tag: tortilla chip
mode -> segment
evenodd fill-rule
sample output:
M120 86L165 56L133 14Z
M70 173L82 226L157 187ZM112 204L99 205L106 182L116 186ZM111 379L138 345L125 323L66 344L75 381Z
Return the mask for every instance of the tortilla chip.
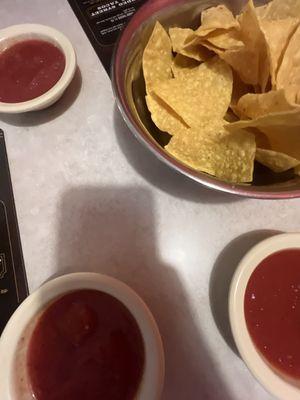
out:
M245 8L242 13L238 18L240 23L241 31L241 39L245 45L238 49L228 50L223 53L219 54L239 75L243 82L256 86L259 85L264 92L268 82L270 71L269 61L266 41L263 33L261 30L258 18L255 12L252 0L249 0Z
M292 104L300 104L300 86L296 84L293 84L288 86L284 88L286 96L286 97L289 103L290 102ZM280 88L279 90L281 90Z
M249 118L254 119L271 113L275 113L296 110L297 108L300 112L300 107L295 104L291 104L288 100L286 96L285 90L282 89L277 91L271 91L266 93L260 94L254 94L250 93L246 94L240 98L236 106L237 113L243 118Z
M258 68L259 68L258 63L258 57L253 55L252 49L251 51L245 46L241 47L243 48L237 49L229 50L222 52L218 52L219 56L233 68L239 76L241 80L247 84L250 84L254 86L258 84L259 75Z
M237 32L240 28L238 22L235 18L230 10L224 5L219 5L219 6L208 8L201 13L201 25L195 32L194 37L190 37L185 44L185 48L192 46L201 46L213 51L218 55L219 49L231 48L235 48L241 45L234 36L238 33L233 34L233 31ZM205 39L210 36L212 41L210 42ZM232 31L231 33L227 33L228 29Z
M217 54L224 52L224 50L219 48L215 46L207 40L206 41L206 37L201 38L197 37L195 37L192 41L185 45L185 48L189 48L191 46L206 48L207 51L209 51L211 58Z
M201 12L201 24L199 28L195 32L195 36L194 41L196 38L200 38L204 41L206 36L213 33L218 30L220 35L220 33L224 34L227 30L234 29L238 30L240 29L238 21L235 18L230 10L224 5L217 5L219 6L209 8ZM188 40L192 43L193 39Z
M238 120L236 115L231 108L229 109L228 110L226 114L225 113L224 120L227 122L232 123Z
M227 31L221 30L216 30L210 34L208 34L205 38L206 41L216 47L222 50L238 49L244 46L243 42L239 39L241 39L240 34L237 30L233 29Z
M236 114L236 110L235 108L238 102L241 97L248 93L252 93L253 91L253 87L244 83L235 71L233 71L233 88L231 102L230 106Z
M199 66L199 62L191 58L183 56L184 55L178 54L177 54L173 60L172 66L171 66L173 74L175 78L183 77L183 78L187 76L187 74L195 68Z
M184 50L190 52L191 47L194 51L200 48L203 52L205 48L212 51L217 54L225 51L223 50L233 50L238 49L244 46L243 42L240 39L240 35L237 30L233 29L227 31L223 29L214 29L212 30L208 30L201 36L195 34L187 39L184 45ZM212 56L211 52L207 53ZM208 55L206 59L209 59Z
M260 116L254 119L245 120L241 120L232 124L228 125L227 128L231 130L242 129L252 127L258 128L269 127L283 126L286 128L286 132L289 132L290 127L300 127L300 113L298 108L290 111L280 112L276 112Z
M283 59L281 64L278 70L276 81L277 88L285 88L289 86L294 85L294 87L300 86L300 49L299 45L300 41L300 27L299 25L295 32L292 36L285 51Z
M256 14L259 19L263 19L265 16L267 12L268 6L268 4L264 4L264 5L257 7L255 7L255 12Z
M294 173L295 175L299 175L300 177L300 166L298 166L294 168Z
M195 169L231 182L248 182L252 181L255 150L255 140L253 135L246 132L227 133L221 125L218 129L214 126L207 125L196 129L190 129L188 134L180 134L173 136L169 143L165 148L168 152L187 165Z
M187 28L179 28L175 27L169 29L169 33L171 40L173 51L196 60L199 61L203 61L210 58L210 53L207 49L200 46L198 44L194 45L193 43L185 45L186 41L188 44L195 36L194 30Z
M144 51L142 60L143 70L147 93L150 93L152 88L156 83L166 79L172 78L171 63L172 65L172 53L171 42L169 37L167 33L159 22L156 22L151 36Z
M287 18L279 20L269 20L265 19L260 22L261 29L264 34L267 43L270 62L270 70L272 86L274 89L276 86L276 77L277 71L281 61L283 53L291 37L295 31L300 21L295 18Z
M159 98L154 94L150 94L146 96L146 101L148 109L151 113L151 117L156 126L162 131L167 132L171 135L183 132L187 129L187 126L181 118L166 104Z
M171 27L173 28L169 28L169 35L171 40L173 52L180 53L181 50L184 46L185 42L194 37L194 31L191 29L187 28Z
M270 62L269 58L268 49L265 37L260 27L259 21L255 13L254 5L252 0L249 0L243 14L241 15L240 22L243 40L249 50L256 53L258 58L258 76L257 83L261 88L262 92L264 92L266 88L269 79L270 73ZM253 26L249 26L250 23Z
M300 160L300 136L299 134L300 130L300 126L289 126L283 125L285 126L272 126L259 128L265 135L268 139L269 145L269 149L286 154L287 155L296 159Z
M259 129L264 135L268 142L267 149L283 153L289 156L300 160L300 112L297 110L282 112L265 115L252 120L239 121L227 125L225 128L232 132L241 129L248 129L253 127Z
M230 10L224 5L217 5L219 6L209 8L205 10L201 13L201 25L196 32L198 35L202 36L202 32L210 30L221 29L227 30L233 28L239 29L239 25L237 21Z
M287 155L286 154L270 150L256 148L255 160L267 167L273 171L278 173L283 172L300 165L300 161Z
M299 0L274 0L267 4L266 11L264 14L264 18L276 20L277 19L282 19L291 17L298 18L300 15L300 4Z
M153 88L155 94L171 107L185 122L190 127L196 127L203 124L203 120L223 118L229 106L232 92L232 73L230 67L217 57L210 61L203 63L187 75L186 79L176 78L157 85Z

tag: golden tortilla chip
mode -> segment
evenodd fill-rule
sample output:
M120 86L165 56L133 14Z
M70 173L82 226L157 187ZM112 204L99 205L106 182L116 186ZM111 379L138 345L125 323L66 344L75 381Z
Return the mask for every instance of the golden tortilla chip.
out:
M260 116L254 119L245 120L241 120L227 126L227 128L231 130L248 128L249 127L261 128L265 127L286 126L286 132L289 132L290 127L300 127L300 113L298 107L297 109L289 111L280 112L276 112Z
M300 136L299 134L300 130L300 126L289 126L286 125L282 126L270 126L259 128L264 134L267 138L269 143L269 149L286 154L287 155L296 159L300 160Z
M266 146L267 149L283 153L289 156L300 160L300 112L297 110L282 112L265 115L252 120L239 121L227 125L225 128L232 132L241 129L256 128L263 133L268 143Z
M219 54L227 50L233 50L238 49L244 46L243 42L240 40L240 36L238 31L233 29L226 31L223 29L215 29L206 32L206 35L200 36L195 35L190 37L184 44L184 51L191 52L191 48L195 54L200 48L202 52L210 50L206 59L207 59L213 56L212 52Z
M172 66L171 66L174 77L177 78L181 77L185 78L189 72L193 71L193 69L199 66L199 62L191 58L183 56L184 55L178 54L177 54L173 60Z
M186 45L197 45L209 35L216 33L219 35L225 34L228 30L238 30L240 29L238 21L235 18L230 10L224 5L217 5L219 6L209 8L205 10L201 13L201 24L199 28L195 31L194 37L189 38L186 42Z
M270 70L272 86L274 89L276 86L276 77L277 71L281 61L283 53L289 41L295 30L299 24L299 20L295 18L286 18L279 20L272 20L264 19L260 21L260 25L265 37L267 43L270 61Z
M216 30L210 34L209 34L205 37L205 41L217 48L224 50L238 49L244 46L243 42L240 39L240 34L237 30L233 29L226 31L220 30Z
M202 36L203 33L208 32L208 30L222 29L227 30L233 28L239 29L239 25L237 21L230 10L224 5L217 5L219 6L209 8L205 10L201 13L201 26L196 31L197 35Z
M294 168L294 171L295 175L300 175L300 166L298 166Z
M235 48L240 45L234 36L233 31L238 32L240 28L238 22L235 18L230 10L224 5L219 5L219 6L208 8L201 13L201 26L194 32L194 36L189 38L185 43L185 48L191 46L204 46L218 54L218 49L228 48L230 46ZM206 39L208 36L212 37L212 42L207 42ZM227 34L228 31L232 31L231 33Z
M299 25L295 32L292 36L284 53L283 59L281 64L278 70L276 81L277 88L286 88L292 85L296 88L299 87L300 89L300 45L299 47L300 39L300 27Z
M229 109L228 110L226 114L225 113L224 120L227 122L232 123L236 121L237 121L237 117L236 115L231 108Z
M286 154L270 150L262 149L258 148L256 149L255 160L267 167L273 171L278 173L283 172L300 165L300 161L287 155Z
M240 132L229 133L224 130L220 123L218 130L215 126L206 125L198 128L189 130L188 134L180 134L173 136L169 143L165 148L168 152L187 165L195 169L234 183L239 182L252 182L255 148L255 140L253 135L249 133L240 131Z
M194 32L192 29L188 28L172 27L173 28L169 28L169 35L171 40L172 46L174 52L180 52L184 45L186 41L190 40L189 39L194 37Z
M194 39L195 35L194 30L187 28L179 28L175 27L169 29L169 33L171 40L173 51L175 52L199 61L204 61L210 58L210 53L207 49L203 47L193 43L192 39Z
M268 6L268 4L264 4L264 5L257 7L255 7L255 12L259 19L263 19L265 16L267 12Z
M272 113L276 113L280 112L291 111L297 109L300 111L300 107L296 105L289 102L286 96L285 90L281 89L281 90L267 92L267 93L258 94L250 93L246 94L240 98L236 106L237 113L243 118L249 118L253 119Z
M187 129L187 125L183 122L179 115L176 114L172 109L159 98L154 94L148 94L146 97L146 101L148 109L151 113L151 117L156 126L162 131L167 132L171 135L183 132Z
M192 41L185 45L185 49L188 48L193 47L200 48L198 47L205 48L209 53L211 58L217 54L224 52L224 50L219 48L215 46L207 40L206 41L206 37L198 38L200 37L194 37L192 40Z
M267 4L265 13L264 14L264 18L270 19L271 20L282 19L292 17L298 18L300 15L300 4L299 0L274 0Z
M166 79L172 78L171 63L172 65L172 53L171 42L169 37L167 33L159 22L156 23L151 36L144 51L142 61L144 78L145 80L147 93L150 93L152 88L156 83Z
M221 58L225 60L239 75L244 82L255 86L259 85L264 92L268 82L270 71L270 67L266 41L263 33L261 30L258 18L256 14L252 0L249 0L245 8L242 13L238 18L240 23L241 31L241 39L245 45L238 49L229 50L219 54Z
M252 93L254 88L250 85L248 85L243 82L235 71L233 71L233 88L231 102L230 106L236 114L236 110L235 108L238 102L241 97L248 93Z
M230 103L232 90L232 75L231 68L219 58L215 58L210 61L203 63L192 71L188 75L185 79L175 78L157 85L153 89L154 93L172 108L185 122L190 127L196 127L203 124L203 120L214 119L222 119L226 112Z
M245 45L239 49L227 50L223 52L218 52L219 56L227 63L228 63L239 76L242 81L247 84L250 84L254 86L258 85L259 74L258 57L253 55L253 51L248 49Z
M284 89L285 91L287 100L292 104L300 104L300 85L296 84L293 84L288 86ZM281 90L280 88L278 91Z

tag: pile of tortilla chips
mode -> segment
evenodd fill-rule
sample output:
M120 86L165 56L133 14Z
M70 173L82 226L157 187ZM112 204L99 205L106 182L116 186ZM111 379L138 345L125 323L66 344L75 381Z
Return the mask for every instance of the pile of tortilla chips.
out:
M236 16L225 6L221 5L204 10L201 15L201 25L196 31L188 28L170 27L168 34L158 21L143 54L143 70L146 87L146 102L153 121L161 131L167 132L172 136L169 143L165 147L166 151L185 164L195 169L233 183L245 183L253 181L254 159L275 172L283 172L293 168L295 174L300 174L300 0L274 0L266 5L254 8L253 1L249 0L242 12Z

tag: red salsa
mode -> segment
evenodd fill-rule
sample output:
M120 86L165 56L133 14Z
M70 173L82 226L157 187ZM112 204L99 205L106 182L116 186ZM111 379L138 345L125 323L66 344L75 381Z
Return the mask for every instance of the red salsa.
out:
M39 319L30 340L27 356L27 365L28 375L34 396L38 400L133 400L142 378L145 358L143 338L136 321L130 312L120 301L108 294L95 290L80 290L67 294L53 302L44 312Z
M9 47L0 53L0 102L15 103L27 101L37 97L45 93L55 85L62 75L65 68L65 57L63 53L59 48L48 42L43 40L24 40Z
M248 329L252 339L257 348L270 364L282 373L288 375L293 378L300 378L300 249L286 249L272 254L262 261L254 271L251 276L247 285L244 302L245 317Z

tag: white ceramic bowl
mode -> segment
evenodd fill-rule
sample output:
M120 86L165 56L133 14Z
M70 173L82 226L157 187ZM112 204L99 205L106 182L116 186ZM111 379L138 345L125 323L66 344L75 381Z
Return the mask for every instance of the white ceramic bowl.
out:
M47 41L58 47L64 54L66 63L64 71L61 77L53 87L45 93L40 96L28 101L16 103L10 103L0 102L0 112L5 113L19 113L43 109L51 105L60 98L70 83L74 75L76 68L76 55L73 46L67 37L60 32L50 27L36 24L23 24L19 25L16 25L0 30L0 52L12 45L18 42L28 39L38 39Z
M52 300L68 292L80 289L95 289L112 295L124 304L129 310L138 323L145 344L145 366L142 380L135 400L156 400L160 399L164 378L164 356L162 343L158 328L149 309L137 294L125 284L111 277L95 273L74 273L59 277L46 283L28 297L17 309L9 321L0 338L0 358L1 362L0 375L0 386L1 400L15 400L32 399L25 376L25 381L16 383L19 378L24 379L25 374L19 372L23 368L25 351L20 344L28 342L33 323L37 316L47 305ZM21 392L21 396L16 395Z
M267 239L254 246L244 257L239 264L232 281L229 296L229 313L232 332L237 346L241 356L248 367L253 374L262 384L267 390L279 399L284 400L300 400L300 388L282 377L271 368L264 360L257 350L253 343L247 328L244 312L244 297L247 284L251 275L260 262L272 253L289 248L300 248L300 233L287 233L277 235Z

